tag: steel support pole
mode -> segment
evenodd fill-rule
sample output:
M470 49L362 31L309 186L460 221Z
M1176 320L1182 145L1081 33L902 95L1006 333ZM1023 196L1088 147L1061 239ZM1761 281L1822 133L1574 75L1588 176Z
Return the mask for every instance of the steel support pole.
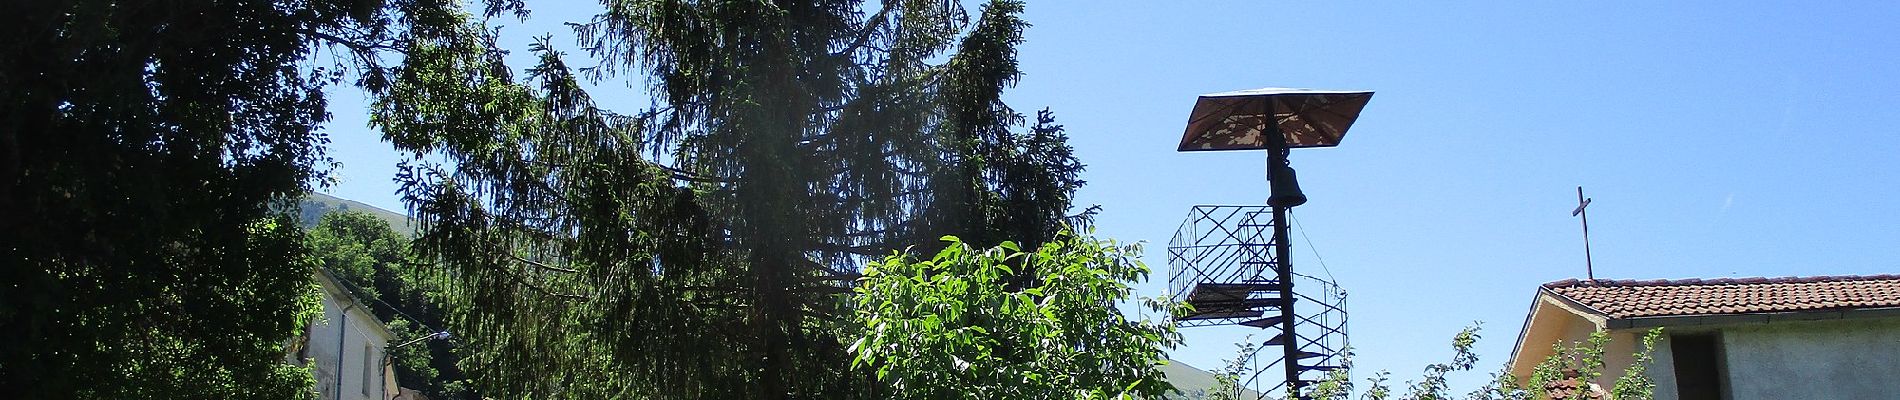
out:
M1280 284L1279 296L1281 316L1283 363L1288 394L1287 398L1297 400L1305 398L1301 392L1305 383L1300 380L1301 368L1300 364L1295 306L1294 283L1288 237L1289 231L1286 215L1289 207L1283 206L1272 206L1273 220L1273 238L1277 278ZM1269 150L1269 162L1273 165L1284 165L1288 162L1286 150L1282 149Z

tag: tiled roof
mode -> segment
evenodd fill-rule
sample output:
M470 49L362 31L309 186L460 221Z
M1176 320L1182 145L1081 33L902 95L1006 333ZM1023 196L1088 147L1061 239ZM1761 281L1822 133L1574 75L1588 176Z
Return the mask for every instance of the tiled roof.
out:
M1588 382L1577 378L1567 378L1565 379L1545 382L1543 386L1548 399L1575 399L1580 398L1594 400L1607 399L1608 395L1599 387Z
M1697 279L1640 281L1634 280L1581 280L1571 279L1544 284L1543 288L1588 307L1611 318L1623 318L1813 311L1837 309L1900 307L1900 275L1883 275L1865 276L1826 276L1814 277Z

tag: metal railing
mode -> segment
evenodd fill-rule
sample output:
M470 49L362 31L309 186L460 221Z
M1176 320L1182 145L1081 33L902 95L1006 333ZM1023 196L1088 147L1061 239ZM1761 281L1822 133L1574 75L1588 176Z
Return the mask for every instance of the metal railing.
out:
M1277 283L1278 270L1284 264L1275 259L1272 210L1269 206L1205 205L1194 207L1178 229L1169 245L1169 300L1183 303L1200 284ZM1345 367L1348 348L1346 292L1334 282L1315 276L1293 273L1294 322L1293 333L1298 353L1311 355L1298 360L1301 381L1315 382L1324 379L1333 367ZM1283 396L1288 383L1280 375L1287 361L1279 343L1267 339L1253 354L1246 355L1254 371L1242 379L1243 386L1252 388L1263 396ZM1177 326L1184 327L1237 325L1258 316L1236 316L1220 318L1176 318ZM1246 326L1245 329L1282 330L1283 326L1275 324L1270 326Z

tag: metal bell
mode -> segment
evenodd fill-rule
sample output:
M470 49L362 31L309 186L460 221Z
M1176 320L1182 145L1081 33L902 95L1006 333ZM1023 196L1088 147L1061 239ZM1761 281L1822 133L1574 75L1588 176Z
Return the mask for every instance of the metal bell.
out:
M1294 168L1284 164L1271 166L1269 173L1270 187L1270 196L1267 202L1269 206L1280 207L1292 207L1304 204L1309 200L1299 186Z

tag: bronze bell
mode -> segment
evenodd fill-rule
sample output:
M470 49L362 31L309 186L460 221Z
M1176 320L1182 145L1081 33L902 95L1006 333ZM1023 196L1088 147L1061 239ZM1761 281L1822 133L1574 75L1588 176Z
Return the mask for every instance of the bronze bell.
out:
M1267 202L1269 206L1280 207L1292 207L1304 204L1309 200L1299 186L1294 168L1284 164L1271 166L1269 176L1271 193Z

